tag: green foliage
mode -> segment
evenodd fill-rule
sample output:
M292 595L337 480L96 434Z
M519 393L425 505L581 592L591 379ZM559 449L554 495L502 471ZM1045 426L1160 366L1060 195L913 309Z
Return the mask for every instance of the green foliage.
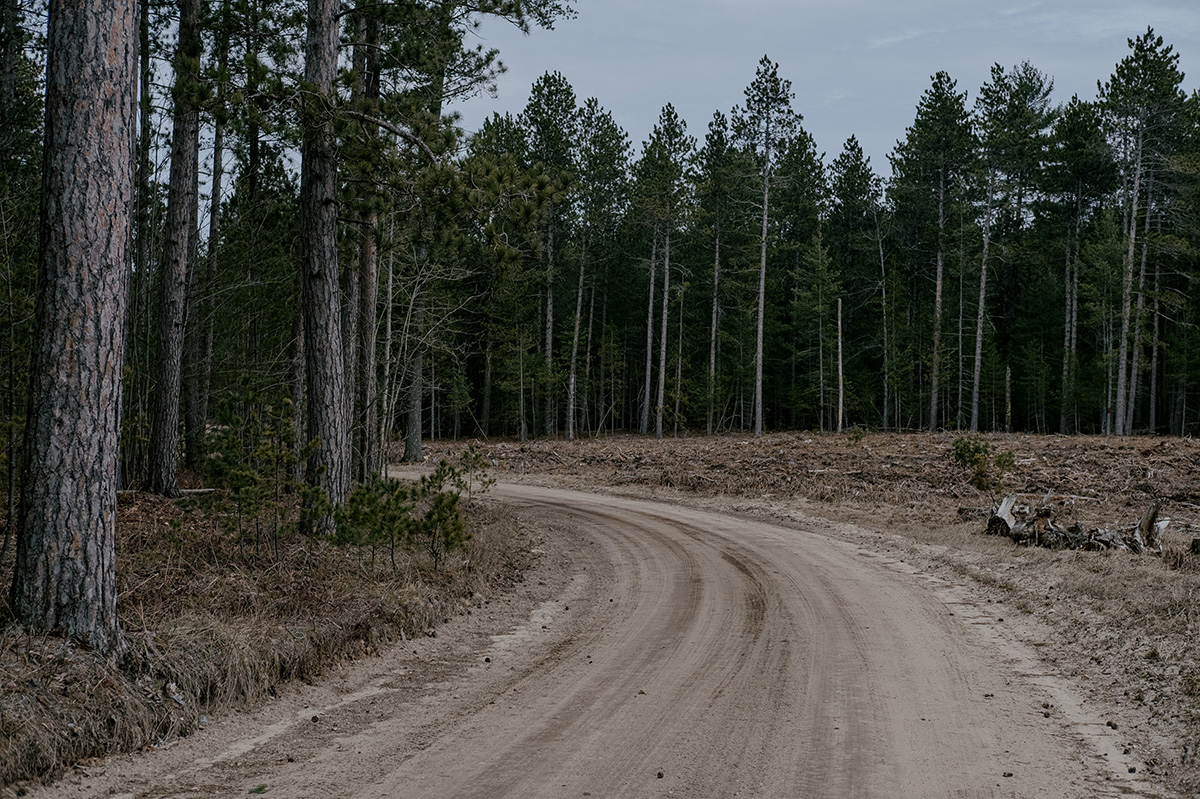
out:
M955 463L970 472L970 484L981 490L992 490L998 488L1003 475L1013 468L1015 461L1013 451L1007 450L994 453L991 444L977 434L966 434L955 439L952 445L952 456Z
M447 555L464 547L471 538L464 520L461 499L463 491L470 493L474 485L482 492L495 482L486 475L486 462L478 451L471 447L463 455L461 468L440 460L433 472L414 482L373 476L354 489L344 506L335 510L337 521L337 543L352 546L387 547L394 568L397 547L420 551L429 555L435 571L442 569Z
M294 447L294 407L290 399L272 400L247 388L225 399L218 409L217 421L208 436L205 475L209 485L227 490L235 508L234 522L239 536L246 536L248 526L253 528L256 549L261 546L264 526L268 522L272 541L277 550L285 496L294 495L297 489L294 477L297 454Z

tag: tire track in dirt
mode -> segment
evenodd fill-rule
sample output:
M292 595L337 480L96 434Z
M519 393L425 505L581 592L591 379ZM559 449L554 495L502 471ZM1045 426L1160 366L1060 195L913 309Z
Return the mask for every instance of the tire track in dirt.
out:
M1158 795L1098 754L1084 719L1047 719L1039 708L1049 686L1019 673L1014 649L920 576L838 539L706 511L538 487L503 485L496 492L535 524L557 528L554 545L571 549L561 592L538 607L525 625L485 647L461 648L442 682L417 690L403 687L404 670L388 659L357 664L365 672L340 695L327 696L325 727L305 721L309 707L283 708L258 730L248 724L238 739L188 755L186 741L172 757L170 778L146 765L124 794L131 797L211 795L241 795L260 783L274 796L419 797L429 799L576 797L1073 797ZM104 795L122 790L109 780Z

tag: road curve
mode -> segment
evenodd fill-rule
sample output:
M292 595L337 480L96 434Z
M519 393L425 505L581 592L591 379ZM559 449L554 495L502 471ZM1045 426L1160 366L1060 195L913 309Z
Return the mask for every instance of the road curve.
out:
M1095 747L1097 735L1063 715L1030 664L999 645L986 611L949 597L915 573L838 538L672 505L529 486L501 485L495 492L533 522L557 529L549 545L575 547L573 580L514 634L496 637L471 668L400 704L384 702L404 669L379 674L320 709L341 725L318 746L299 749L287 739L313 728L308 705L285 712L265 729L249 730L196 762L177 754L170 775L144 776L125 796L194 796L196 791L242 795L257 784L285 797L417 797L424 799L592 797L1056 797L1130 796L1143 791Z

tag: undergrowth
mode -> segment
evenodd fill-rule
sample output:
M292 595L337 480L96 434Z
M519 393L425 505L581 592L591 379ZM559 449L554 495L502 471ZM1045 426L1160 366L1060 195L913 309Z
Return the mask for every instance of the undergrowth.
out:
M486 487L488 479L477 462L445 463L418 484L373 480L341 513L346 533L332 541L298 534L299 497L287 486L287 468L259 446L270 471L264 480L231 467L224 473L233 479L220 491L173 501L138 493L121 494L118 527L118 605L128 650L117 667L66 640L29 635L16 624L0 630L0 785L51 778L84 759L150 746L197 729L212 710L257 701L288 680L310 678L339 661L362 657L391 641L432 633L435 627L466 610L485 593L518 582L530 556L517 540L518 528L499 508L460 500L462 492ZM358 503L364 496L404 498L387 515ZM376 555L386 530L400 531L386 559Z

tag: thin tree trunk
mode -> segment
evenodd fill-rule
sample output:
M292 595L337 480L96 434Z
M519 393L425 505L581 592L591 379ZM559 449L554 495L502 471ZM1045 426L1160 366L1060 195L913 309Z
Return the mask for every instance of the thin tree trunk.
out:
M305 81L315 95L303 117L300 199L301 303L305 317L309 433L317 442L308 461L307 480L310 487L319 490L328 506L337 507L343 503L350 485L349 397L347 387L339 285L337 242L337 152L333 124L328 110L333 104L337 63L340 7L336 0L309 0L305 69ZM305 513L305 531L324 536L333 534L335 525L332 513Z
M840 296L837 300L837 327L838 369L838 400L837 433L843 432L845 418L845 396L843 354L842 309L842 300Z
M290 349L290 359L289 380L292 399L293 450L295 455L292 467L292 481L298 485L304 479L305 451L308 443L307 428L306 352L304 330L304 314L302 309L297 309L293 321Z
M1147 269L1149 242L1148 235L1150 227L1150 182L1147 180L1147 206L1145 218L1137 292L1137 299L1133 327L1133 343L1130 358L1130 369L1129 396L1125 428L1127 433L1132 433L1142 370L1143 356L1143 333L1145 325L1145 288Z
M675 384L674 422L674 436L678 437L679 431L681 400L683 324L684 303L682 284L679 293L679 314L678 321Z
M556 431L554 404L553 357L552 359L554 308L554 228L552 215L547 237L546 307L544 360L546 388L544 395L544 431L546 436L553 437Z
M594 285L590 295L588 321L586 335L584 361L584 375L582 397L581 430L586 431L591 429L590 404L592 383L591 376L591 370L593 343L593 329L596 289Z
M717 345L720 307L719 298L720 274L720 232L718 227L715 237L714 248L714 268L711 315L708 379L707 387L706 434L711 437L714 433L714 420L717 372Z
M573 440L575 436L575 424L577 389L578 354L582 316L587 242L584 237L581 248L576 303L572 339L572 346L569 367L566 418L566 436L568 440Z
M929 424L929 432L937 432L939 417L939 372L941 353L942 303L943 291L944 264L945 186L945 175L942 169L939 178L938 205L938 243L936 268L934 318L933 324L931 377Z
M391 387L392 352L393 334L394 273L394 243L388 253L388 270L385 302L383 375L382 379L383 393L383 412L379 421L379 440L382 450L379 460L379 472L385 475L389 456L395 404ZM394 239L394 216L389 216L389 239Z
M180 398L186 298L189 268L196 234L192 222L198 197L199 110L191 99L197 82L201 48L199 26L200 0L182 0L180 7L180 34L174 62L175 79L172 144L165 241L160 276L155 377L156 383L152 405L149 490L171 498L179 495L177 480L178 463Z
M421 293L414 298L413 331L410 335L411 340L416 342L408 371L409 375L408 414L406 429L405 449L402 461L407 462L422 462L424 458L422 450L422 420L424 393L423 373L424 369L424 348L421 342L424 337L425 315L425 295Z
M890 386L890 351L888 317L886 263L882 243L882 234L876 210L875 214L876 234L881 271L881 309L883 332L883 413L882 424L884 431L888 429L890 402L889 398Z
M224 143L226 124L225 101L225 87L223 82L217 88L217 108L215 116L208 238L203 274L196 270L190 283L188 322L185 332L187 339L184 395L185 405L185 463L189 469L198 470L202 467L205 455L205 440L211 376L214 329L211 293L217 271L221 224L221 206L224 172ZM223 1L221 15L221 29L218 35L218 73L224 75L228 69L230 9L228 0Z
M115 558L118 458L129 275L130 219L134 185L133 146L136 131L137 17L134 0L82 0L51 5L47 29L46 120L41 204L38 278L15 567L9 602L10 613L33 634L62 634L83 642L104 655L115 655L123 648L117 606Z
M655 437L661 440L663 433L663 419L665 408L665 391L668 341L668 323L670 280L670 258L671 232L669 224L664 236L663 288L661 302L660 346L657 395L655 411Z
M490 434L491 401L493 377L493 352L494 342L490 339L486 342L485 351L485 365L481 403L480 433L486 439Z
M770 149L768 145L766 155L766 163L764 168L762 217L761 222L760 261L756 329L755 374L754 397L754 437L761 437L763 433L763 384L764 323L766 286L765 284L767 257L770 168Z
M645 383L644 402L641 409L641 416L639 424L639 434L646 435L649 429L649 422L652 386L653 343L654 311L657 247L658 236L656 226L652 238L652 252L650 262L649 297L647 311L645 361Z
M1128 246L1124 261L1122 299L1122 327L1117 362L1116 409L1116 435L1128 435L1130 431L1126 426L1127 408L1129 402L1128 379L1129 343L1131 319L1132 289L1137 231L1136 225L1142 174L1143 134L1139 131L1136 149L1134 183L1129 205Z
M995 189L995 175L993 170L989 176L987 205L984 219L980 281L976 327L970 430L977 433L979 429L979 402L981 383L984 323L986 312L986 293L992 212Z

